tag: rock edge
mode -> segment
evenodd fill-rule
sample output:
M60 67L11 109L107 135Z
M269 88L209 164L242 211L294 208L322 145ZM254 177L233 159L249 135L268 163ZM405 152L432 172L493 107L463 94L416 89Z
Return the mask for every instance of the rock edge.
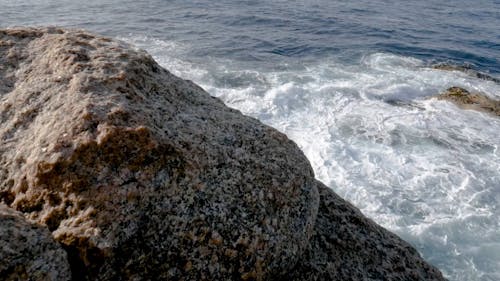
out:
M181 280L378 280L444 280L439 272L424 261L409 245L363 216L359 211L316 181L309 163L298 147L283 134L226 106L191 82L179 79L160 67L148 54L127 44L83 31L72 31L55 28L21 28L0 30L0 200L34 222L46 225L54 238L67 252L73 280L143 280L158 279ZM396 260L401 255L405 257L404 262Z

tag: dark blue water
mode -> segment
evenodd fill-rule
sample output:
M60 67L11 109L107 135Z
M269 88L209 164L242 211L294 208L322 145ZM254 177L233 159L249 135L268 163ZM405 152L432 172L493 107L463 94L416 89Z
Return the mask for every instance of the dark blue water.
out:
M451 86L459 86L500 100L500 83L482 80L460 72L443 71L429 68L434 63L467 65L498 78L500 74L500 0L400 1L255 0L243 1L159 0L143 1L93 0L83 1L20 1L0 0L0 27L35 25L54 25L73 28L83 28L127 41L147 50L160 64L181 77L193 80L226 103L284 132L299 145L309 159L317 177L376 221L413 244L426 259L437 266L450 280L471 281L499 281L500 274L500 119L476 112L466 111L431 97ZM405 106L394 106L389 100L404 101Z
M0 26L53 24L71 27L80 27L114 36L132 34L144 34L161 39L186 42L193 47L192 54L196 56L212 56L251 61L278 61L290 58L312 60L334 56L348 61L358 58L368 52L385 52L420 58L428 61L451 62L457 64L471 64L486 72L500 73L500 0L457 1L446 1L431 0L417 1L377 0L372 1L290 0L269 1L265 0L179 1L156 0L150 1L97 1L93 0L81 2L69 1L2 1L0 3Z

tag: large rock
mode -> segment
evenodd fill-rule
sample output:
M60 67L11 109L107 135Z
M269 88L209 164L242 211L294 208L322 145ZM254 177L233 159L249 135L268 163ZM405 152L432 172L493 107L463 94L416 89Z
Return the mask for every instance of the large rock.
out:
M56 239L67 249L75 279L183 279L187 280L268 279L284 274L292 268L307 245L318 206L318 196L311 167L297 146L283 134L226 106L191 82L182 80L158 66L151 56L126 44L80 31L50 29L0 29L0 172L1 200L40 223L46 224Z
M330 280L401 280L408 281L431 280L444 280L440 272L434 267L426 263L412 246L395 235L363 216L359 210L338 196L329 188L318 182L318 187L320 195L320 204L318 215L310 245L295 269L285 280L307 281Z
M284 135L224 105L191 82L179 79L157 65L149 55L126 44L80 31L47 28L43 29L0 29L0 200L24 214L29 219L45 225L67 252L74 280L329 280L365 280L369 279L398 280L442 280L441 274L421 259L412 247L366 218L356 209L316 181L309 163L297 146Z
M47 228L27 221L22 214L0 203L0 280L41 280L62 281L71 279L70 267L67 259L67 255L60 245L55 242Z

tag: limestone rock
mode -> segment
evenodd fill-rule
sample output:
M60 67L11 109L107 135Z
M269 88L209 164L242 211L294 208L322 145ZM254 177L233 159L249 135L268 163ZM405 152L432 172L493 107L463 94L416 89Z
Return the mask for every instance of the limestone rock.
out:
M0 280L45 280L62 281L71 279L71 274L66 253L59 244L54 241L50 233L45 227L28 222L20 213L0 203Z
M338 196L329 188L318 182L318 188L320 196L320 204L318 215L310 245L297 266L285 280L307 281L332 280L402 280L406 281L433 280L445 280L438 270L424 261L413 247L395 235L363 216L359 210Z
M312 230L318 204L318 196L311 167L299 148L283 134L226 106L193 83L176 77L160 67L147 53L121 42L79 31L67 31L55 28L0 30L0 200L23 213L31 219L48 226L56 240L63 244L68 253L74 279L93 280L166 280L266 280L282 275L293 267L306 246Z
M441 100L445 100L450 101L460 107L464 109L470 109L485 112L496 116L500 116L500 100L495 100L483 94L477 93L471 93L463 88L457 87L452 87L443 92L436 97Z

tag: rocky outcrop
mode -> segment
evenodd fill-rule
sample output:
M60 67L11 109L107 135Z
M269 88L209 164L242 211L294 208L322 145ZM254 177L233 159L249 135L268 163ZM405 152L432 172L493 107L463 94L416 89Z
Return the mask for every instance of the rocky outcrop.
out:
M365 276L396 280L406 279L409 275L428 280L442 280L440 273L421 259L413 249L394 236L365 218L355 209L323 186L319 187L322 200L319 204L318 184L307 160L297 146L283 134L226 106L191 82L176 77L160 67L148 54L124 43L80 31L67 31L55 28L0 30L0 200L24 214L27 219L46 225L66 251L74 280L274 280L301 275L302 269L319 270L325 275L311 275L316 281L336 274L341 266L351 265L354 278ZM403 264L379 253L394 251L408 258ZM336 234L347 247L328 246L321 250L322 240L331 243ZM373 275L365 270L388 263ZM363 243L377 248L367 252L360 248ZM391 264L409 269L391 272ZM316 250L321 259L315 257Z
M307 244L315 217L318 198L312 171L306 159L296 145L279 132L224 106L223 102L211 97L193 83L179 79L157 65L149 55L123 43L81 32L68 32L58 29L25 29L0 31L3 80L1 99L1 151L0 176L4 202L24 213L30 219L47 225L55 237L68 252L75 279L164 279L181 278L186 280L267 279L290 270Z
M59 244L54 241L49 231L45 227L28 222L21 214L0 203L0 280L49 280L53 281L64 280L70 280L71 274L66 253Z
M491 81L496 83L500 83L500 79L494 77L488 74L480 72L476 70L472 67L468 65L464 65L442 64L436 64L431 67L434 69L446 71L455 71L462 72L472 77L487 81Z
M440 100L446 100L451 102L464 109L468 109L480 111L485 112L491 114L495 116L500 116L500 100L495 100L483 94L479 93L471 93L465 89L458 87L452 87L443 92L436 97Z
M318 182L318 187L320 195L320 205L313 235L308 248L295 269L286 280L306 281L321 280L403 280L407 281L432 280L443 280L439 271L422 260L416 250L403 240L363 216L359 210L338 196L329 188Z

